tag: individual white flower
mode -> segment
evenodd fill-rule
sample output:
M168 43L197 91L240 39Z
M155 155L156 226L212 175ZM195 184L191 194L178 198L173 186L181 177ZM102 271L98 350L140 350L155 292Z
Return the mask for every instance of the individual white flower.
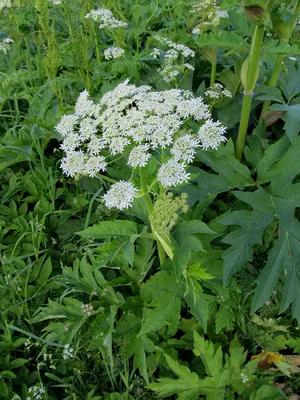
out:
M111 155L114 155L119 154L123 152L126 146L130 144L130 142L126 137L122 137L120 136L118 137L113 137L110 141L109 148Z
M90 156L87 160L85 164L85 171L88 176L93 177L100 171L104 171L106 170L107 162L105 161L105 157L101 156Z
M70 134L73 133L74 129L75 126L78 120L78 117L75 115L64 115L63 117L62 115L61 121L56 125L55 130L63 137L65 137Z
M221 100L225 98L226 97L231 98L232 96L231 92L226 89L225 89L223 85L218 83L216 83L213 85L205 91L205 95L211 99L214 100Z
M9 8L13 5L12 4L11 0L0 0L0 10L1 10L5 7Z
M109 30L112 29L123 27L123 28L127 26L127 23L116 19L113 15L111 11L107 9L100 9L96 10L92 10L84 17L89 18L91 18L96 21L100 23L99 28L101 29L105 28Z
M104 51L104 57L106 60L115 59L122 57L125 53L125 50L119 47L113 46L105 50Z
M242 382L245 383L249 382L249 378L248 377L245 373L241 373L240 375L242 379Z
M61 160L61 169L62 167L64 173L68 176L72 176L73 177L77 175L84 174L85 168L85 164L84 153L81 151L76 151L68 153L67 153L66 157Z
M177 59L179 54L176 50L172 49L168 50L165 54L165 58L172 61Z
M62 0L52 0L53 5L58 5L62 3Z
M200 32L200 28L197 27L192 30L192 34L197 35L199 35L201 31Z
M75 107L75 115L78 117L89 115L94 111L94 102L91 100L89 100L89 94L86 89L85 91L81 92L77 100Z
M77 133L71 133L65 137L62 144L60 146L61 149L67 153L73 152L74 151L80 146L81 142L79 137Z
M79 125L79 129L80 139L83 141L89 140L90 138L94 136L94 135L97 131L97 122L93 119L89 117L82 119Z
M157 59L160 55L160 50L157 48L153 48L152 52L149 54L155 59Z
M100 139L95 136L92 136L90 141L87 146L87 150L89 154L94 155L98 155L102 149L103 150L107 145L107 142L103 139L102 138Z
M137 196L137 190L131 182L127 181L119 181L111 186L108 192L103 196L104 202L107 208L112 208L114 207L122 210L122 209L131 207L135 197Z
M63 357L64 359L73 358L74 356L74 349L69 345L71 344L68 344L64 345L63 353Z
M209 107L209 106L204 103L201 97L197 98L194 98L186 100L184 100L178 103L177 108L177 113L181 115L185 118L193 117L193 118L197 121L210 118Z
M176 161L182 161L190 163L192 162L196 153L195 148L199 146L199 141L189 134L187 134L175 140L173 147L170 151Z
M140 145L135 147L134 147L132 151L130 152L128 160L128 165L135 168L139 166L142 167L146 166L147 163L151 155L148 151L150 146L146 145Z
M12 43L14 43L14 40L9 38L7 38L3 39L0 43L0 53L1 51L5 54L8 54L8 52L10 48Z
M180 163L173 159L171 159L166 163L161 165L158 172L157 176L158 180L162 185L165 188L172 186L176 186L179 184L186 182L189 178L189 174L187 173L184 165Z
M207 120L200 128L198 132L198 138L201 143L201 147L205 150L206 150L210 149L208 148L217 149L220 144L227 141L226 137L224 135L226 131L225 127L221 125L220 121L215 122L211 120Z

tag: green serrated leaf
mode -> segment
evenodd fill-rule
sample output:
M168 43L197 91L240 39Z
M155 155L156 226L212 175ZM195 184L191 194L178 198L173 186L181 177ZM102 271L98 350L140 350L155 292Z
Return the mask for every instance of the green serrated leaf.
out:
M138 233L138 228L137 224L131 221L121 220L116 220L112 221L104 221L100 223L77 233L79 235L86 238L100 238L111 237L130 236Z

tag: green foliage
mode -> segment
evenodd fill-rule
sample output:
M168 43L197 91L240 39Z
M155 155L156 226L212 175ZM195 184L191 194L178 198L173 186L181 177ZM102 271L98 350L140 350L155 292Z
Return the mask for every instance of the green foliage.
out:
M31 399L34 388L45 388L43 399L130 400L175 399L240 400L283 399L299 392L298 365L293 354L300 351L299 325L300 321L300 235L299 218L300 196L299 176L300 172L300 90L299 25L295 24L299 13L296 1L275 2L267 10L265 1L223 0L201 12L192 13L192 5L180 0L101 1L80 0L55 4L50 0L14 0L12 7L0 6L0 234L0 399ZM170 157L169 149L157 149L145 169L146 183L142 189L138 168L129 168L126 162L130 149L111 158L106 171L93 177L69 178L61 170L61 139L55 128L62 116L71 114L79 93L86 89L95 101L127 79L136 86L149 85L156 90L179 89L189 90L209 101L205 91L215 83L222 83L232 96L208 104L213 121L219 120L226 128L227 142L216 149L198 149L188 170L190 182L165 190L155 178L158 167ZM250 109L244 160L240 163L234 155L242 110L244 74L256 25L264 23L263 41L254 75L257 80ZM105 208L102 197L112 182L126 178L138 188L132 207L121 211ZM158 59L151 54L157 45L156 34L194 50L195 58L178 57L171 65L180 72L168 81L163 80L160 70L166 63L167 46L163 45ZM103 7L110 10L114 16L128 24L125 29L99 29L99 22L84 17L91 9ZM104 51L112 46L124 48L124 56L107 60ZM187 132L196 134L200 125L189 119L186 123ZM14 39L5 52L2 47L4 38ZM262 102L269 102L265 117L261 118ZM263 354L271 354L272 363L265 362ZM224 15L212 23L216 10Z

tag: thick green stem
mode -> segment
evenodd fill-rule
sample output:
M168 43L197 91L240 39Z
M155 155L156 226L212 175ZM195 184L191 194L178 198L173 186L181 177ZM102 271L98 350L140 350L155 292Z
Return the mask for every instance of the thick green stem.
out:
M278 53L277 58L272 75L268 84L269 87L276 87L279 76L282 63L284 56L284 54L279 54ZM271 100L265 100L263 104L263 105L260 117L260 121L262 120L265 114L269 108L271 103Z
M141 188L146 205L149 215L151 214L153 209L153 205L151 199L148 188L147 179L146 169L143 167L139 167Z
M149 216L149 218L153 210L153 205L149 192L149 190L147 182L147 177L146 170L143 166L139 168L140 175L140 179L141 187L143 195L145 201ZM160 261L160 265L161 265L165 262L166 258L166 254L164 249L162 245L158 239L156 239L157 243L159 259ZM155 233L154 231L154 235L155 237Z
M243 153L247 130L250 112L251 110L252 97L252 93L248 94L244 94L242 106L241 118L240 123L238 136L236 146L236 159L241 160Z
M246 137L251 108L253 90L255 86L257 79L257 71L259 67L259 59L263 37L264 31L264 25L260 25L255 28L251 49L249 64L247 72L247 76L245 80L243 104L239 129L236 150L236 157L241 160L243 153Z

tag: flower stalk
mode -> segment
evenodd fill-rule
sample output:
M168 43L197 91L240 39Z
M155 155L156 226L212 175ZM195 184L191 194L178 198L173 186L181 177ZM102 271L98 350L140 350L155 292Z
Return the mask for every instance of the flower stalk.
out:
M264 31L264 25L257 25L255 29L252 42L251 51L248 59L245 60L244 65L242 71L242 80L244 87L244 95L243 99L241 117L236 148L236 159L241 160L243 153L246 137L251 108L253 92L258 76L259 66L259 57L261 49Z

